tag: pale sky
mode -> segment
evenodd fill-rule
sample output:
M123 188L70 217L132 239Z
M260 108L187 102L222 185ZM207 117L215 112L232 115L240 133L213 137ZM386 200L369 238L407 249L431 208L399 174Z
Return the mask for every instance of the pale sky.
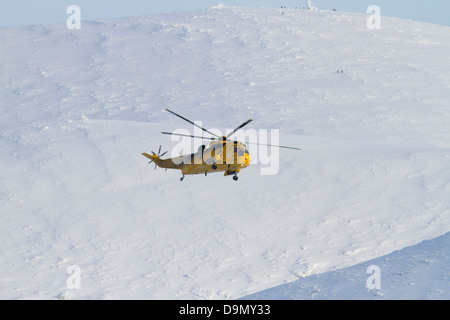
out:
M221 3L226 6L259 7L279 8L283 6L290 8L306 6L307 0L185 0L50 0L0 0L0 26L8 26L53 23L65 23L68 16L66 10L68 6L74 4L81 8L81 20L92 20L176 11L183 11L201 9L205 9ZM312 0L312 4L320 9L331 10L335 8L340 11L366 13L367 6L378 5L381 9L382 16L398 17L450 26L450 0Z

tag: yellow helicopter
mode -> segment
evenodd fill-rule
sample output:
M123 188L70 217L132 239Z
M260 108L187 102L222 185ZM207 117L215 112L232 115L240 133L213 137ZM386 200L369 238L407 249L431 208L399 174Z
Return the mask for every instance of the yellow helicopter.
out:
M188 137L206 140L212 140L208 147L202 145L196 153L165 159L161 159L167 152L160 154L161 150L161 145L157 154L152 151L152 154L144 153L141 154L151 160L149 163L155 163L155 170L157 166L166 169L174 169L181 170L182 176L179 181L183 181L185 175L201 174L205 174L217 172L224 172L224 176L233 175L233 180L237 181L240 170L249 166L251 162L251 156L245 144L241 142L229 140L232 135L254 120L251 118L239 126L226 136L221 137L168 109L165 110L210 134L215 137L205 137L165 132L161 132L162 134ZM261 144L255 143L260 145L299 150L299 148Z

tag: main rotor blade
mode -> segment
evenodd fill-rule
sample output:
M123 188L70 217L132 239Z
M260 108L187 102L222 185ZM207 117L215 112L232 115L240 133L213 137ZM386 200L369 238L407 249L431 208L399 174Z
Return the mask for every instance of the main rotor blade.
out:
M302 150L299 148L286 146L272 145L268 144L264 144L248 142L245 144L250 144L257 145L266 146L282 148L289 149L298 150Z
M214 136L218 138L222 138L217 135L200 126L176 113L166 108L165 110L184 120L193 125Z
M186 137L197 138L205 140L218 140L217 138L205 137L191 135L181 134L165 132L160 132L163 134L169 135L182 136Z
M244 127L245 126L249 123L253 121L253 119L250 119L248 120L239 126L235 129L229 134L226 137L227 139L237 131Z

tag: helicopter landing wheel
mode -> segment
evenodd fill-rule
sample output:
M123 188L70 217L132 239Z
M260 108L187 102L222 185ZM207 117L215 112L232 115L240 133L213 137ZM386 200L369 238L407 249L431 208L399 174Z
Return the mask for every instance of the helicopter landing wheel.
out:
M180 179L180 181L183 181L184 179L184 174Z
M212 169L215 170L218 168L216 164L215 163L212 165Z
M237 181L238 180L238 176L236 175L234 175L233 178L234 181Z

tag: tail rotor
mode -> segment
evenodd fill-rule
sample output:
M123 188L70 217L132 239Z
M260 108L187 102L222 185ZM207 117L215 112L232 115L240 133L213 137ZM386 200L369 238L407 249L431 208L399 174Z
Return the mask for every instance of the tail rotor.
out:
M160 154L161 150L161 146L160 144L159 149L157 154L153 151L151 151L153 155L157 156L159 158L165 155L168 151L163 152L165 153ZM150 159L149 164L155 161L151 160ZM155 162L155 171L156 169L157 165Z

